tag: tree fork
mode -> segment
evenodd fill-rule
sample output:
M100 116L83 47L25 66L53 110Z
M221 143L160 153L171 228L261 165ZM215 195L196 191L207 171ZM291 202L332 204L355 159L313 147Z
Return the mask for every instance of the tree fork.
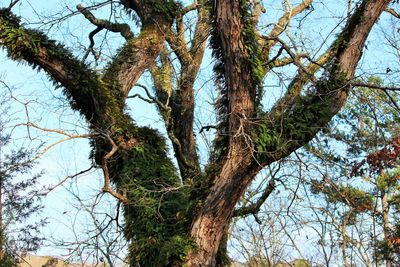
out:
M232 215L235 205L261 167L288 155L293 151L308 142L339 110L346 99L349 88L347 87L340 90L336 87L330 89L330 100L322 102L322 105L331 105L329 115L322 122L319 118L315 118L315 129L291 146L275 155L264 158L260 167L259 161L254 161L251 149L246 141L246 134L250 134L245 127L241 135L237 135L239 127L244 122L239 119L251 119L254 111L254 88L249 88L249 84L253 84L250 75L252 71L243 69L246 52L243 48L243 38L241 34L244 27L242 19L239 1L215 0L216 27L221 39L222 63L225 81L229 95L228 112L229 151L226 157L221 170L218 174L203 207L193 222L191 233L192 237L198 246L197 250L191 252L187 258L187 265L191 267L214 266L216 256L224 227ZM356 65L360 58L365 41L377 19L391 1L387 0L376 0L374 1L364 1L356 10L339 36L334 64L338 67L331 75L333 81L337 80L339 75L344 75L345 81L353 78ZM338 86L344 86L345 82ZM286 138L292 138L289 134ZM321 101L315 98L316 102Z

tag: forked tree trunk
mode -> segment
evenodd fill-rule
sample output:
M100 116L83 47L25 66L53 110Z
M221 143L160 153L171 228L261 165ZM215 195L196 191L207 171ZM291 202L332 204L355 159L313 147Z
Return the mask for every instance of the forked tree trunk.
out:
M254 82L248 65L244 39L242 35L244 29L239 0L215 0L215 7L216 25L221 41L222 61L224 68L224 76L228 94L228 102L227 123L230 135L228 143L229 150L220 172L217 176L203 207L192 223L191 235L199 247L189 254L186 261L188 267L202 267L215 266L215 261L224 227L231 217L237 202L260 168L259 162L255 162L254 158L246 140L246 133L249 137L249 126L245 124L248 118L254 118L254 88L249 88ZM349 86L345 83L353 78L357 64L360 59L365 42L374 24L390 2L390 0L374 0L363 2L354 13L340 36L344 40L338 40L336 54L333 62L336 66L333 73L329 73L332 80L343 79L344 84L339 84L340 88L329 88L327 92L334 101L326 103L333 103L331 108L333 117L340 109L347 97ZM271 158L263 161L264 166L276 160ZM299 147L291 147L292 151ZM291 151L286 151L287 156Z
M328 115L307 123L305 128L311 129L309 134L293 141L291 127L281 127L281 134L286 147L276 152L272 151L260 161L255 160L253 153L254 147L249 139L255 119L273 121L278 125L283 117L275 118L272 111L269 118L256 118L255 104L258 78L254 74L254 58L259 57L257 48L248 46L257 43L257 37L250 41L246 39L252 26L243 20L249 15L244 13L243 6L252 1L234 0L214 0L215 27L219 40L218 52L221 56L221 75L224 79L225 91L224 143L228 147L222 148L225 154L218 158L217 170L206 174L213 185L207 188L208 196L196 196L202 206L191 223L190 235L198 246L186 258L186 267L204 267L215 266L217 252L220 245L222 235L233 213L236 204L250 183L261 168L289 154L305 144L337 113L346 100L350 86L348 82L353 79L356 66L361 56L365 41L372 27L383 11L392 0L365 0L361 2L331 49L334 55L330 66L334 66L333 71L324 76L331 80L324 80L316 91L321 93L311 98L319 102L309 108L319 109L324 104L329 110ZM130 89L141 75L145 69L151 66L164 46L165 37L163 33L173 25L175 6L167 6L167 16L161 12L165 7L153 3L174 3L174 1L151 1L125 0L121 2L127 9L134 9L142 21L142 32L138 37L128 40L125 47L110 66L104 77L100 77L85 65L75 59L71 53L33 31L24 29L8 10L0 10L0 47L6 47L10 57L16 60L24 60L33 66L41 68L50 75L53 81L64 86L66 95L70 98L72 107L85 117L94 132L103 134L93 138L100 143L96 148L101 156L111 147L105 140L111 137L120 143L119 148L133 149L138 141L135 136L136 128L124 111L125 99ZM189 142L183 144L183 155L188 157L195 167L189 166L182 176L192 177L191 169L196 169L196 158L192 133L184 131L173 131L175 135L181 136ZM292 113L283 115L288 117L293 124L298 118L294 115L305 116L301 111L303 95L290 95L288 108ZM176 103L192 106L193 94L183 95L184 100ZM179 119L193 119L192 110L183 110ZM147 146L155 149L158 144L148 143ZM129 54L126 59L123 54L126 50ZM108 133L118 133L110 137ZM150 27L156 22L156 28ZM193 90L188 84L187 90ZM172 262L164 264L172 266Z

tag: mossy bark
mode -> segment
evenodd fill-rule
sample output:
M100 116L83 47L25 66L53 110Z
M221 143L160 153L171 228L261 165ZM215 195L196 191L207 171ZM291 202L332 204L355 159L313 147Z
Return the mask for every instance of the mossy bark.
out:
M244 0L216 0L212 12L215 17L213 28L212 46L219 63L215 69L221 91L222 98L218 105L221 123L218 128L220 135L215 143L212 160L204 172L200 170L193 131L194 105L193 85L203 56L205 38L189 51L193 61L182 61L182 75L178 83L178 90L171 92L155 79L155 84L159 101L167 106L161 113L166 122L168 134L172 141L180 169L181 177L168 156L164 139L157 131L146 127L138 127L125 112L125 101L130 89L146 69L154 67L154 62L163 50L168 31L179 14L179 6L173 1L152 1L126 0L121 2L126 8L134 10L141 18L142 28L140 35L127 41L103 75L99 75L73 56L66 48L49 39L42 33L24 28L9 10L0 10L0 46L5 48L12 59L26 62L45 71L57 86L62 86L72 108L80 113L87 121L94 136L92 140L93 156L100 167L106 163L109 176L117 191L127 199L125 206L125 235L130 242L129 248L131 265L152 266L214 266L219 249L224 249L221 242L238 201L261 168L289 154L309 141L339 110L345 101L350 87L348 81L352 79L366 39L372 27L391 0L365 0L356 10L330 50L326 62L327 72L321 80L315 83L315 90L307 95L300 95L301 90L309 80L303 73L293 84L293 88L268 115L257 112L260 85L262 77L260 68L262 60L255 33L255 24L250 20L251 6ZM207 21L202 21L199 37L205 37ZM116 151L108 161L103 160L114 147ZM164 96L172 97L174 101L168 104ZM273 138L256 139L262 134Z

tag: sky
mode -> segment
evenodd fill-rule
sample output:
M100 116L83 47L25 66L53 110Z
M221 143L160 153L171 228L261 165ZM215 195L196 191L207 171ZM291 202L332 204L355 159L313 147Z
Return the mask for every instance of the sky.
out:
M28 66L7 59L5 52L0 50L0 77L13 88L12 95L21 102L13 101L12 113L16 123L31 121L45 128L62 129L74 134L85 134L88 129L80 116L70 110L59 89L55 90L43 73L31 70ZM85 239L84 232L92 227L91 219L82 207L78 205L77 197L91 201L99 192L102 186L102 179L100 171L92 171L88 174L80 176L76 179L69 179L62 185L53 190L44 200L45 208L42 216L49 217L50 222L42 234L57 239L74 239L77 232L84 233L80 238ZM87 139L74 139L59 144L41 157L37 168L46 170L41 183L46 186L53 185L66 178L90 167L92 162L88 159L90 148ZM328 35L327 45L336 34L326 34L334 28L327 23L327 19L337 22L345 10L344 5L347 1L342 0L340 7L333 1L316 1L316 8L323 8L323 14L311 13L307 20L308 25L303 32L293 32L292 34L302 34L310 37L305 39L305 45L309 44L315 47ZM58 24L44 26L40 28L73 49L74 53L81 54L87 44L87 30L94 28L79 15ZM201 100L196 108L196 119L204 125L213 124L212 103L218 95L212 89L211 73L212 63L210 52L208 50L196 88L196 98ZM389 51L383 50L379 44L381 39L378 26L375 33L371 37L361 63L365 70L375 73L379 67L381 71L392 65L392 61L398 60L391 56ZM32 27L37 27L38 14L56 14L60 10L64 11L58 1L21 0L22 4L15 7L15 11L30 19L26 21ZM26 139L27 133L25 126L11 127L15 146L35 147L45 140L47 146L64 138L59 134L30 129L30 139ZM137 99L130 99L128 103L129 112L138 124L154 127L165 133L163 125L154 107ZM276 78L292 77L295 71L293 68L268 76L265 82L268 93L264 99L264 107L268 108L282 93L282 88L289 80ZM107 59L112 51L121 44L121 39L116 34L107 34L107 42L102 43L104 51L103 58ZM264 1L268 7L267 14L274 18L280 13L282 8L278 1ZM211 140L211 132L204 140L199 138L199 149L203 163L206 163L207 145ZM106 196L99 201L98 213L112 210L114 201ZM38 254L56 255L65 254L66 251L57 250L52 246L44 246ZM73 7L80 1L67 0L63 2ZM140 82L148 85L152 82L146 76ZM271 23L268 17L262 18L266 24ZM96 15L103 15L108 11L100 11ZM386 14L381 20L390 20ZM76 40L82 40L82 44L78 44ZM76 226L75 234L71 226ZM294 5L300 1L291 1ZM294 24L302 21L293 21Z

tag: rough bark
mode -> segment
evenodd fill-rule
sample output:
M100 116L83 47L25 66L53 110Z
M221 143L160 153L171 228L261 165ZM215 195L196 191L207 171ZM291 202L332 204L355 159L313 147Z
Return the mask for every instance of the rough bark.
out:
M215 162L210 163L205 174L200 171L193 130L194 106L193 86L203 56L208 22L202 18L206 9L199 9L199 22L192 47L182 47L185 42L179 24L179 13L174 1L150 1L126 0L121 2L128 10L133 10L140 17L142 28L139 36L130 38L110 65L103 76L99 76L65 49L42 34L23 28L9 10L0 10L0 46L6 48L11 58L25 61L44 70L57 85L63 86L73 108L85 117L96 136L94 140L94 152L98 154L98 163L111 172L109 178L118 186L124 186L123 179L142 178L143 186L147 191L157 192L164 198L163 185L155 187L156 182L146 180L149 176L162 179L167 165L170 184L177 185L173 165L167 155L163 139L147 128L138 128L124 110L126 97L145 69L154 67L154 62L165 48L164 44L167 39L181 61L181 71L176 90L172 92L172 83L166 86L154 79L160 108L177 157L182 179L195 178L207 188L193 189L191 196L198 205L187 204L182 210L192 209L189 214L194 214L193 221L188 221L189 227L178 221L178 211L172 210L170 216L173 223L165 227L174 238L178 222L183 235L189 235L198 247L189 253L186 259L186 266L214 266L223 234L228 225L236 204L257 173L265 166L288 155L311 140L320 129L329 122L344 104L351 86L349 82L353 77L367 37L379 16L391 1L387 0L364 0L355 11L333 45L317 62L329 67L323 79L314 81L315 92L304 96L300 93L303 87L312 80L312 76L318 69L317 64L311 64L309 68L301 69L288 92L269 114L257 118L257 84L260 78L255 75L251 59L259 56L257 49L249 50L244 32L249 30L243 8L243 0L216 0L213 12L219 44L222 75L224 82L226 97L223 103L223 138L224 149ZM260 125L268 128L270 132L277 132L283 146L266 146L264 151L254 151L254 131L259 130ZM140 144L154 154L148 159L144 159L135 148ZM136 213L128 198L125 208L129 219L136 220ZM166 60L158 71L152 72L160 77L168 72ZM150 242L160 242L150 234L142 238L145 247ZM276 43L277 39L259 42L266 49ZM312 1L303 1L295 12L302 12ZM167 36L175 20L178 28L171 38ZM106 156L113 156L113 166L107 167ZM137 233L133 230L126 237L137 240ZM119 171L127 169L129 177L121 177ZM307 119L305 112L316 114L311 120ZM160 12L160 4L166 4L167 8ZM291 18L286 16L278 23L283 23ZM272 31L273 39L281 33ZM322 107L325 116L317 115ZM155 215L153 223L161 222ZM141 160L144 165L135 165ZM170 265L177 264L174 258ZM115 155L108 154L115 149ZM186 197L180 203L186 204Z
M158 57L163 49L166 38L166 32L170 29L173 22L173 17L159 11L153 1L122 1L127 10L131 9L140 16L142 23L141 31L137 37L130 38L112 62L103 78L120 91L123 101L128 96L129 92L136 83L146 69L151 68L155 63L156 58ZM176 10L170 10L172 13ZM173 5L171 8L174 9Z
M248 57L242 33L244 29L239 1L216 1L215 16L216 26L220 37L225 81L229 96L226 123L229 130L228 143L228 153L220 172L214 180L214 184L209 193L204 206L192 224L191 234L199 248L188 256L187 266L215 266L215 260L223 230L232 215L235 205L254 176L250 167L253 162L253 158L247 137L249 127L248 120L255 115L255 89L251 86L254 82L248 61Z
M172 67L168 67L169 60L161 61L162 65L160 69L152 72L156 87L158 99L169 108L171 112L161 111L168 132L172 141L174 151L177 158L180 172L183 181L197 177L201 173L199 162L194 131L194 109L195 107L194 84L200 69L206 45L207 38L210 26L209 10L206 5L206 1L201 0L193 7L197 12L197 19L194 36L190 46L186 44L184 35L183 14L179 14L176 20L176 30L170 30L167 35L167 40L171 47L178 57L181 66L178 81L174 92L172 82L173 77Z
M273 148L263 160L255 162L251 149L246 141L246 134L249 134L246 121L254 116L254 88L248 88L253 80L249 75L252 71L245 69L246 63L245 52L242 35L243 27L241 18L239 1L216 0L215 4L217 25L221 38L225 82L229 92L228 113L229 143L227 156L220 172L216 177L213 185L202 209L198 214L192 225L191 234L199 248L190 254L187 261L187 266L215 266L215 259L224 225L229 221L235 205L244 191L261 167L286 156L312 139L319 130L330 121L333 116L338 112L344 103L350 88L346 83L354 77L355 69L360 58L367 37L376 21L390 2L389 0L364 1L354 13L333 46L334 52L333 62L334 68L329 70L329 81L319 81L325 84L333 84L329 88L320 84L316 84L318 95L309 97L316 103L320 102L329 110L324 118L316 118L307 125L307 133L303 135L301 139L293 139L292 128L284 128L280 130L287 146L283 149ZM294 120L306 114L295 111L302 108L302 97L298 96L292 105ZM275 124L280 125L282 117L275 118ZM321 94L327 96L321 98ZM315 108L321 108L317 104ZM290 117L292 114L284 114Z

